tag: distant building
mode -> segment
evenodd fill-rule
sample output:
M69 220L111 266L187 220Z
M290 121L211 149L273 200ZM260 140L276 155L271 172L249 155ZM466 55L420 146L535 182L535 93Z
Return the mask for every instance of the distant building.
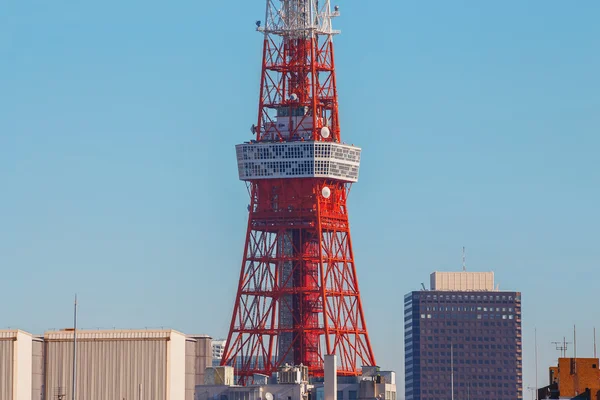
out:
M32 335L19 330L2 330L0 333L0 399L5 400L31 400L33 391L32 386L33 371L32 366Z
M196 400L226 399L231 400L335 400L359 400L397 400L396 394L395 373L391 371L380 371L379 367L363 367L363 375L359 377L337 377L336 364L329 364L326 359L325 366L330 365L330 374L326 370L325 377L319 382L309 382L307 366L283 365L274 376L254 375L253 384L245 386L234 385L233 368L228 366L211 368L214 372L206 375L206 385L196 387Z
M475 400L504 399L509 400L522 399L522 344L521 321L521 294L517 292L494 291L493 273L474 273L465 271L454 273L434 272L431 277L432 290L415 291L407 294L404 301L405 323L405 400L437 400L441 398L450 399L452 383L454 387L454 397Z
M595 400L600 399L600 381L599 358L559 358L557 366L549 368L549 385L539 389L538 394L538 399L570 399L575 398L580 399Z
M225 347L226 341L225 339L219 339L215 340L212 340L211 347L212 345L212 366L216 366L220 365L221 360L223 356Z
M211 338L205 335L194 335L188 336L173 330L123 330L97 331L77 330L77 398L100 400L129 399L180 400L193 400L195 396L195 386L204 382L204 374L212 359ZM35 337L22 331L0 331L0 400L67 400L72 398L73 344L74 330L48 331L42 337Z

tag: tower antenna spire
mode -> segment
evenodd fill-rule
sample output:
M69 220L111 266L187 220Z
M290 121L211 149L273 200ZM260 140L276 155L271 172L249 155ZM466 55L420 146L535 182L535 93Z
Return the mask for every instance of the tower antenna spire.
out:
M466 250L464 246L462 248L462 268L463 272L466 272Z

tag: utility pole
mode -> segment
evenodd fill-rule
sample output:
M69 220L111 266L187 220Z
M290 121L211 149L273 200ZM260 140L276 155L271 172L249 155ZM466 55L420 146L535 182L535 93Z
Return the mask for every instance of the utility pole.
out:
M451 399L454 400L454 376L453 357L453 343L451 343Z
M594 354L594 358L597 358L596 343L596 329L594 326L593 331L593 344Z
M579 393L579 378L577 372L577 351L576 332L576 328L575 324L573 328L574 342L574 356L573 363L575 388L575 395L577 396Z
M535 337L534 335L535 343L535 390L536 388L535 395L535 399L538 400L538 390L537 392L538 386L538 354L537 335L537 328L535 328Z
M76 389L77 387L76 382L77 376L76 372L77 358L77 294L75 294L74 309L74 320L73 343L73 360L72 383L72 400L76 400Z

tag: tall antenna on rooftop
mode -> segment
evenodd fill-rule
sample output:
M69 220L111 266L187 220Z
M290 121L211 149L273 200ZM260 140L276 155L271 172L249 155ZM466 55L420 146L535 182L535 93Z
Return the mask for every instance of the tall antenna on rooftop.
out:
M534 331L535 351L535 399L538 400L538 390L537 392L538 386L538 354L537 333L537 326Z
M596 329L594 326L593 331L593 342L594 358L598 357L597 356L596 345Z
M576 325L574 325L573 330L573 335L574 339L573 346L574 358L578 357L577 356L577 351L576 334Z
M577 375L577 354L576 333L576 326L575 324L573 328L574 342L574 358L573 363L574 375ZM579 393L579 379L575 379L575 395L577 396Z
M451 341L451 400L454 400L454 370L453 351L453 344Z
M74 319L73 342L73 356L72 387L72 400L76 400L76 375L77 353L77 349L76 345L77 341L77 294L75 294L74 307Z
M553 342L551 343L556 345L556 350L558 350L560 351L560 355L562 358L566 358L566 353L568 349L568 345L573 343L571 342L567 342L565 337L563 337L563 341L561 342Z
M462 250L462 264L463 272L466 272L466 255L465 248L463 245Z

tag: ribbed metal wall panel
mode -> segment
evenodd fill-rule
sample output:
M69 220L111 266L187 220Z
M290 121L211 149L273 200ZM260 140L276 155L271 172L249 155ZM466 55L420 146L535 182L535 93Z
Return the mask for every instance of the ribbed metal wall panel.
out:
M186 367L185 365L186 372L186 393L185 400L194 400L195 386L195 371L196 349L196 340L186 340Z
M0 400L13 400L13 386L14 368L13 364L14 352L14 339L0 339Z
M145 339L169 339L173 333L183 334L173 330L99 330L97 331L78 331L77 338L83 340L114 340L118 339L122 340ZM65 330L63 331L52 331L46 332L44 336L46 340L56 341L57 340L73 340L73 330Z
M34 339L32 343L32 400L43 400L42 395L43 391L44 379L44 366L43 347L44 345L42 339Z
M155 339L138 339L139 335L123 335L123 339L109 339L101 335L82 335L81 340L78 335L77 354L77 398L100 400L133 400L139 398L139 385L142 384L142 399L147 400L166 400L167 350L167 341L157 334ZM70 338L70 341L47 341L45 345L46 372L45 399L57 399L57 394L64 394L67 398L71 398L72 376L72 357L73 353L72 332L65 335L55 335L63 339Z
M185 371L186 375L186 391L185 400L195 400L195 389L197 385L204 385L204 378L206 367L212 366L212 339L209 337L189 336L186 342L186 367Z

